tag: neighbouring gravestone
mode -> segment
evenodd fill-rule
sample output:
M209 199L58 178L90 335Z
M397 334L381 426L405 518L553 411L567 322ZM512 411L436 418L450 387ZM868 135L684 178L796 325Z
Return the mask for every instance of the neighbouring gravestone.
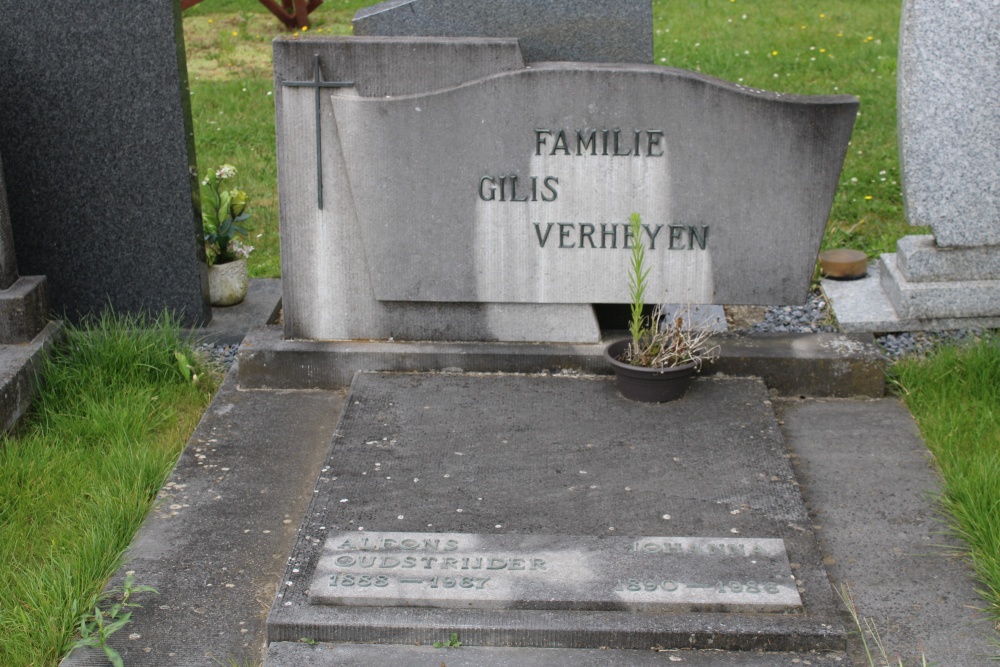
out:
M804 301L857 109L852 96L802 97L747 88L702 75L645 64L537 63L526 66L517 39L401 37L307 38L275 40L274 55L286 338L315 339L478 340L596 342L600 336L591 303L627 303L628 214L641 212L651 269L648 302L714 304L784 304Z
M29 343L43 329L48 321L50 311L47 284L44 276L20 276L18 269L13 238L3 170L0 160L0 345Z
M43 14L26 10L23 2L0 0L0 98L6 112L0 116L0 141L18 264L23 272L47 276L54 310L74 318L110 305L119 311L182 311L187 325L211 319L207 298L207 275L197 238L201 231L197 178L179 6L175 1L142 3L113 0L81 3L67 0L46 3Z
M1000 62L995 55L1000 49L1000 23L994 3L979 0L947 5L927 0L909 0L903 5L898 64L898 122L902 187L906 218L911 225L929 226L934 235L907 236L898 240L896 252L882 255L870 278L855 284L824 280L824 288L844 331L893 331L1000 326L1000 160Z
M569 3L552 0L495 0L472 2L468 0L389 0L358 11L353 20L354 36L518 37L524 61L574 61L650 63L653 57L652 5L648 0L579 0Z

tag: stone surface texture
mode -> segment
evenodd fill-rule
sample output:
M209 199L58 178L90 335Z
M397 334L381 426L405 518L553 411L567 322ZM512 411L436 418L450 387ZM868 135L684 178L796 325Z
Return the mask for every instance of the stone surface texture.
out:
M110 305L122 312L181 310L188 325L210 318L205 270L196 238L201 230L193 137L178 1L139 3L114 0L81 3L70 0L46 2L43 19L16 0L1 0L0 11L0 98L9 112L0 116L0 144L19 272L48 277L53 308L73 319Z
M858 102L847 96L805 98L744 88L704 76L655 66L546 63L524 68L515 43L423 38L308 39L275 41L275 71L283 266L294 268L286 274L285 331L288 338L333 339L369 338L594 342L596 331L551 308L533 309L530 304L560 305L582 321L587 316L566 304L627 302L625 220L636 209L646 215L650 240L651 300L679 303L792 303L804 300ZM281 84L311 78L315 52L325 64L324 80L352 80L357 85L323 96L324 196L337 206L316 207L314 91ZM535 128L552 128L547 146L554 149L560 132L621 130L621 156L541 152ZM542 197L536 202L484 201L483 176L519 175L522 199L533 175ZM585 224L603 235L602 224L614 224L615 247L588 247ZM410 323L408 313L452 312L460 315ZM545 203L545 177L557 179L558 198ZM697 246L693 230L700 233L709 226L705 250ZM413 62L440 62L440 67L417 69ZM642 157L634 155L636 128Z
M1000 15L996 0L941 1L931 0L905 0L903 7L898 64L898 126L904 202L908 221L914 225L930 225L939 246L963 247L1000 244L1000 123L1000 31Z
M548 0L391 0L358 10L353 22L354 36L401 36L500 37L517 38L526 61L566 61L651 63L653 56L652 6L648 0L580 0L570 3Z
M295 641L304 636L323 641L431 643L449 628L459 629L468 644L636 649L649 647L757 650L842 650L844 635L810 527L763 384L756 380L699 378L682 400L654 407L622 399L610 379L473 375L358 373L268 622L269 641ZM783 539L803 606L801 613L648 612L608 611L573 612L531 609L465 609L332 606L309 604L309 586L327 535L350 532L359 537L384 531L531 536L552 534L624 537L670 535ZM739 415L739 419L717 419L721 415Z
M464 533L363 532L329 534L309 585L309 603L328 605L502 609L625 610L639 612L793 612L802 606L782 539L715 537L613 537L586 535L499 535Z

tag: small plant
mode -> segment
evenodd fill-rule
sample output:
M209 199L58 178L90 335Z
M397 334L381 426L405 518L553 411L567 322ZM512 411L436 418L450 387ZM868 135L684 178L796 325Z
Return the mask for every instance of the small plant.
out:
M441 641L434 642L433 646L436 648L460 648L461 644L458 633L451 633L448 642L439 642Z
M71 651L86 646L102 649L111 664L115 667L123 667L123 661L117 650L107 644L109 637L131 621L131 611L123 612L126 608L137 608L142 606L128 600L136 593L149 592L158 593L155 588L143 585L135 585L134 573L128 572L122 585L105 592L98 596L95 602L93 612L87 612L78 619L78 631L81 638L69 647ZM100 606L113 597L121 596L121 601L103 610Z
M668 368L693 363L698 370L704 361L717 357L718 347L708 345L711 330L687 317L677 315L665 320L662 307L658 304L648 320L644 314L649 269L645 261L645 247L641 237L642 228L640 214L634 213L629 216L629 227L632 240L632 250L628 278L631 315L629 326L631 342L619 360L630 365L657 368Z
M249 219L248 205L249 200L246 192L236 187L227 189L225 182L235 178L237 171L233 165L225 164L206 175L203 181L202 211L204 242L206 257L209 266L231 262L248 257L255 248L240 241L238 237L248 238L247 229L239 224Z

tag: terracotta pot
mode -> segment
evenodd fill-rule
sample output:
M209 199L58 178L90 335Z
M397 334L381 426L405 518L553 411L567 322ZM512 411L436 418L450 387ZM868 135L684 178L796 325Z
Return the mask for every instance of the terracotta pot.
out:
M675 400L682 397L691 383L697 370L693 362L679 366L664 368L656 368L632 365L619 361L618 357L625 351L631 341L625 340L610 344L605 351L605 356L613 367L620 393L626 398L641 402L660 403Z
M248 287L248 271L246 258L234 261L210 266L208 276L211 306L228 306L238 304L246 298Z

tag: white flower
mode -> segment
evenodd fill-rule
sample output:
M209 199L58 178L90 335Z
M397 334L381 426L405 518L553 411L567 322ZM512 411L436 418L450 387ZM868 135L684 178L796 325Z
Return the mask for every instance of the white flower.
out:
M230 178L235 176L237 172L235 166L228 164L223 164L216 172L217 178L221 179L225 179Z

